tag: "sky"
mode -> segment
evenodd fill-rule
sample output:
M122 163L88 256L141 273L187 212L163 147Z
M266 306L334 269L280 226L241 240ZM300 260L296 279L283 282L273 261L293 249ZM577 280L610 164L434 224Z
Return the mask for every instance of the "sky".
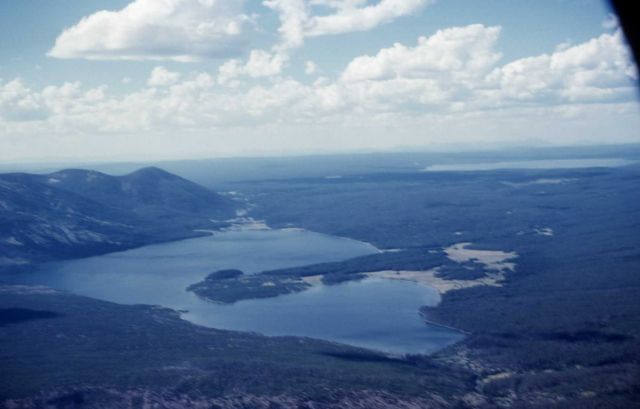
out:
M233 0L0 0L0 161L5 163L62 160L146 160L398 150L473 150L640 142L640 106L638 102L638 73L620 29L606 2L597 0Z

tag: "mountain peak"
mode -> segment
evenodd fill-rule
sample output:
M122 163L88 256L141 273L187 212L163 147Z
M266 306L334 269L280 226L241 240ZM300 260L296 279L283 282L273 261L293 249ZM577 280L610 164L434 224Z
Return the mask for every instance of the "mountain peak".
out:
M114 176L90 170L78 169L68 169L46 175L42 179L48 186L63 189L112 207L134 212L140 217L151 218L178 214L214 218L229 218L235 216L235 210L238 205L232 200L222 196L211 190L157 167L151 166L142 168L128 174L120 176Z
M96 171L92 170L73 168L65 169L47 175L47 183L51 185L54 184L63 186L66 185L74 185L107 180L113 178L112 176Z
M144 167L134 171L128 174L127 176L141 175L156 176L164 176L162 177L170 176L174 177L177 175L174 175L158 167L154 166L147 166L149 167Z
M58 176L62 177L69 176L84 176L88 175L103 176L107 176L109 175L94 170L75 168L66 168L68 169L63 169L49 174L49 176Z

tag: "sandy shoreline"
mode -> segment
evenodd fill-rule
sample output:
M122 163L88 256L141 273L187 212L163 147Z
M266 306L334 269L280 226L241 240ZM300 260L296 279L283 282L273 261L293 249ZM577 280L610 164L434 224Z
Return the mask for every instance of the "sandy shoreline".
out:
M457 290L479 286L491 286L498 287L502 286L505 276L504 272L488 272L486 276L475 280L454 280L441 278L437 276L439 269L435 268L430 270L420 271L396 270L389 270L361 273L368 278L404 281L414 282L437 290L440 295L444 295L448 292ZM324 275L317 275L301 277L301 279L312 287L317 286L325 285L322 281Z
M490 286L499 287L504 279L504 272L487 273L485 277L473 280L456 280L444 279L437 276L438 268L423 271L389 270L363 273L370 278L377 278L393 280L410 281L430 287L435 288L441 296L451 291L479 286Z
M507 252L496 250L481 250L468 248L473 243L458 243L443 249L449 259L459 264L470 263L478 263L484 265L485 275L479 278L470 280L439 278L440 266L427 270L388 270L361 272L367 278L406 281L414 282L435 289L441 296L451 291L480 286L500 287L504 281L506 273L515 271L516 264L512 261L519 256L514 252ZM311 287L323 285L323 274L312 275L300 278Z

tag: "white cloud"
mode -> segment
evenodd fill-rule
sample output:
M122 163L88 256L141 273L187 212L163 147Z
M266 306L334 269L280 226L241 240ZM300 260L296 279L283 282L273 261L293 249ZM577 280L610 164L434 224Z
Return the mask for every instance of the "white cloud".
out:
M50 50L48 55L57 58L78 58L104 60L164 60L191 61L204 58L226 57L237 53L244 40L243 31L249 18L241 12L243 1L237 0L135 0L120 11L100 11L84 18L75 25L64 30L56 40L54 47Z
M400 17L415 13L434 0L380 0L374 4L368 4L367 0L265 0L263 4L279 13L281 24L278 31L283 39L279 49L287 49L301 47L306 37L314 37L370 30L382 24L390 22ZM330 10L321 14L314 15L314 10L317 6Z
M283 50L300 47L304 43L305 33L305 24L309 17L309 8L305 0L266 0L262 3L267 7L278 12L281 24L278 30L282 38L282 42L278 47Z
M632 127L619 124L638 123L636 95L637 74L620 32L607 33L581 44L567 45L549 53L501 63L498 48L500 28L473 25L446 29L419 39L415 45L395 44L372 55L355 57L337 78L320 77L310 85L282 74L283 61L277 52L254 50L246 61L223 65L215 77L208 73L192 73L181 77L157 66L147 88L121 95L104 87L87 89L78 83L67 83L38 90L30 88L18 79L0 85L0 136L57 135L61 138L98 138L109 134L108 139L130 134L153 142L153 135L197 135L201 147L213 131L223 135L252 135L252 146L270 146L270 138L276 138L288 146L310 143L310 135L333 138L340 143L362 146L420 142L423 135L430 135L436 141L494 138L531 138L558 132L582 141L611 133L606 127L613 127L620 133L615 137L630 141ZM269 77L269 81L243 82L234 87L227 86L242 76L249 78ZM0 151L15 148L0 139ZM228 149L221 141L216 147Z
M161 66L158 66L153 69L147 82L148 85L152 87L166 86L171 85L177 82L181 76L180 73L168 71L168 70Z
M517 60L496 69L488 76L488 82L497 89L506 103L513 103L513 100L551 104L566 103L580 103L631 100L635 98L635 83L638 77L628 49L624 42L621 32L618 30L612 34L607 33L581 44L559 49L553 53Z
M617 102L627 102L635 100L636 69L619 30L612 34L607 33L581 44L558 47L555 52L521 59L499 66L500 54L496 49L500 28L477 25L440 30L429 38L421 37L415 47L396 44L390 48L380 50L376 55L356 57L342 73L341 82L350 91L346 95L358 95L362 106L377 110L422 110L425 106L435 110L457 112L493 109L526 105L537 107L570 104Z
M23 123L33 123L33 126L52 129L56 124L71 118L80 119L84 122L92 122L96 120L94 108L105 101L107 89L106 85L85 90L79 82L72 83L68 82L58 86L47 86L39 91L33 90L24 85L21 79L17 78L5 84L0 82L0 125L5 125L16 122ZM71 123L71 127L65 129L70 130L80 123ZM31 125L19 125L18 128L29 127Z
M246 76L253 78L269 77L278 75L282 72L283 68L288 61L288 56L282 53L274 52L273 54L263 50L252 50L246 63L236 59L229 60L220 66L219 71L219 79L220 83L226 83L239 77Z
M29 121L45 119L48 115L46 108L42 104L40 96L27 87L19 77L5 84L0 83L0 117L6 121Z
M469 78L474 78L487 73L502 56L494 49L500 32L500 27L487 27L478 24L464 27L458 27L440 30L430 37L419 37L417 47L408 47L402 44L396 43L392 48L382 49L374 56L361 56L354 59L347 67L342 76L344 81L379 80L395 78L415 78L440 79L445 76L449 81L463 81Z
M121 96L109 95L104 87L86 90L78 83L69 83L39 91L30 89L18 79L0 86L0 113L7 123L19 118L49 120L71 126L81 117L82 122L94 120L96 129L162 129L166 126L180 128L184 124L198 128L246 123L310 122L315 123L343 118L374 115L445 115L487 111L497 109L538 109L559 106L579 106L583 104L630 103L635 101L636 70L620 33L606 33L594 39L547 54L520 59L501 65L497 43L501 28L472 25L441 30L429 37L421 37L415 46L396 44L371 56L360 56L353 59L338 78L320 78L310 85L281 75L286 59L280 54L253 49L246 63L234 60L221 66L216 78L207 73L191 74L185 78L162 67L154 68L148 82L149 88ZM244 82L233 88L225 85L243 76L249 78L271 77L263 84ZM315 70L312 62L307 68Z
M431 0L381 0L373 5L368 5L366 1L356 0L345 0L341 1L331 0L313 0L312 3L330 7L337 11L332 14L312 17L308 23L307 36L319 36L369 30L402 16L413 14L431 2Z

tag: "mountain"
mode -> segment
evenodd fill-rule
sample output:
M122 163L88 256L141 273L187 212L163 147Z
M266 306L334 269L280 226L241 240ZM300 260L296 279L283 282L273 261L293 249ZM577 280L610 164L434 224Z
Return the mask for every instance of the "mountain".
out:
M198 215L213 218L223 219L231 217L235 214L236 203L233 201L190 181L156 167L147 167L126 175L117 177L94 171L71 169L50 174L47 178L47 183L61 189L76 193L110 206L128 209L142 217L164 217L177 214Z
M222 220L234 217L237 206L236 202L192 182L157 168L145 168L123 176L113 176L91 170L69 169L45 175L18 173L0 174L0 269L13 269L39 261L79 257L125 249L156 242L166 241L199 235L193 229L215 227L211 219Z

